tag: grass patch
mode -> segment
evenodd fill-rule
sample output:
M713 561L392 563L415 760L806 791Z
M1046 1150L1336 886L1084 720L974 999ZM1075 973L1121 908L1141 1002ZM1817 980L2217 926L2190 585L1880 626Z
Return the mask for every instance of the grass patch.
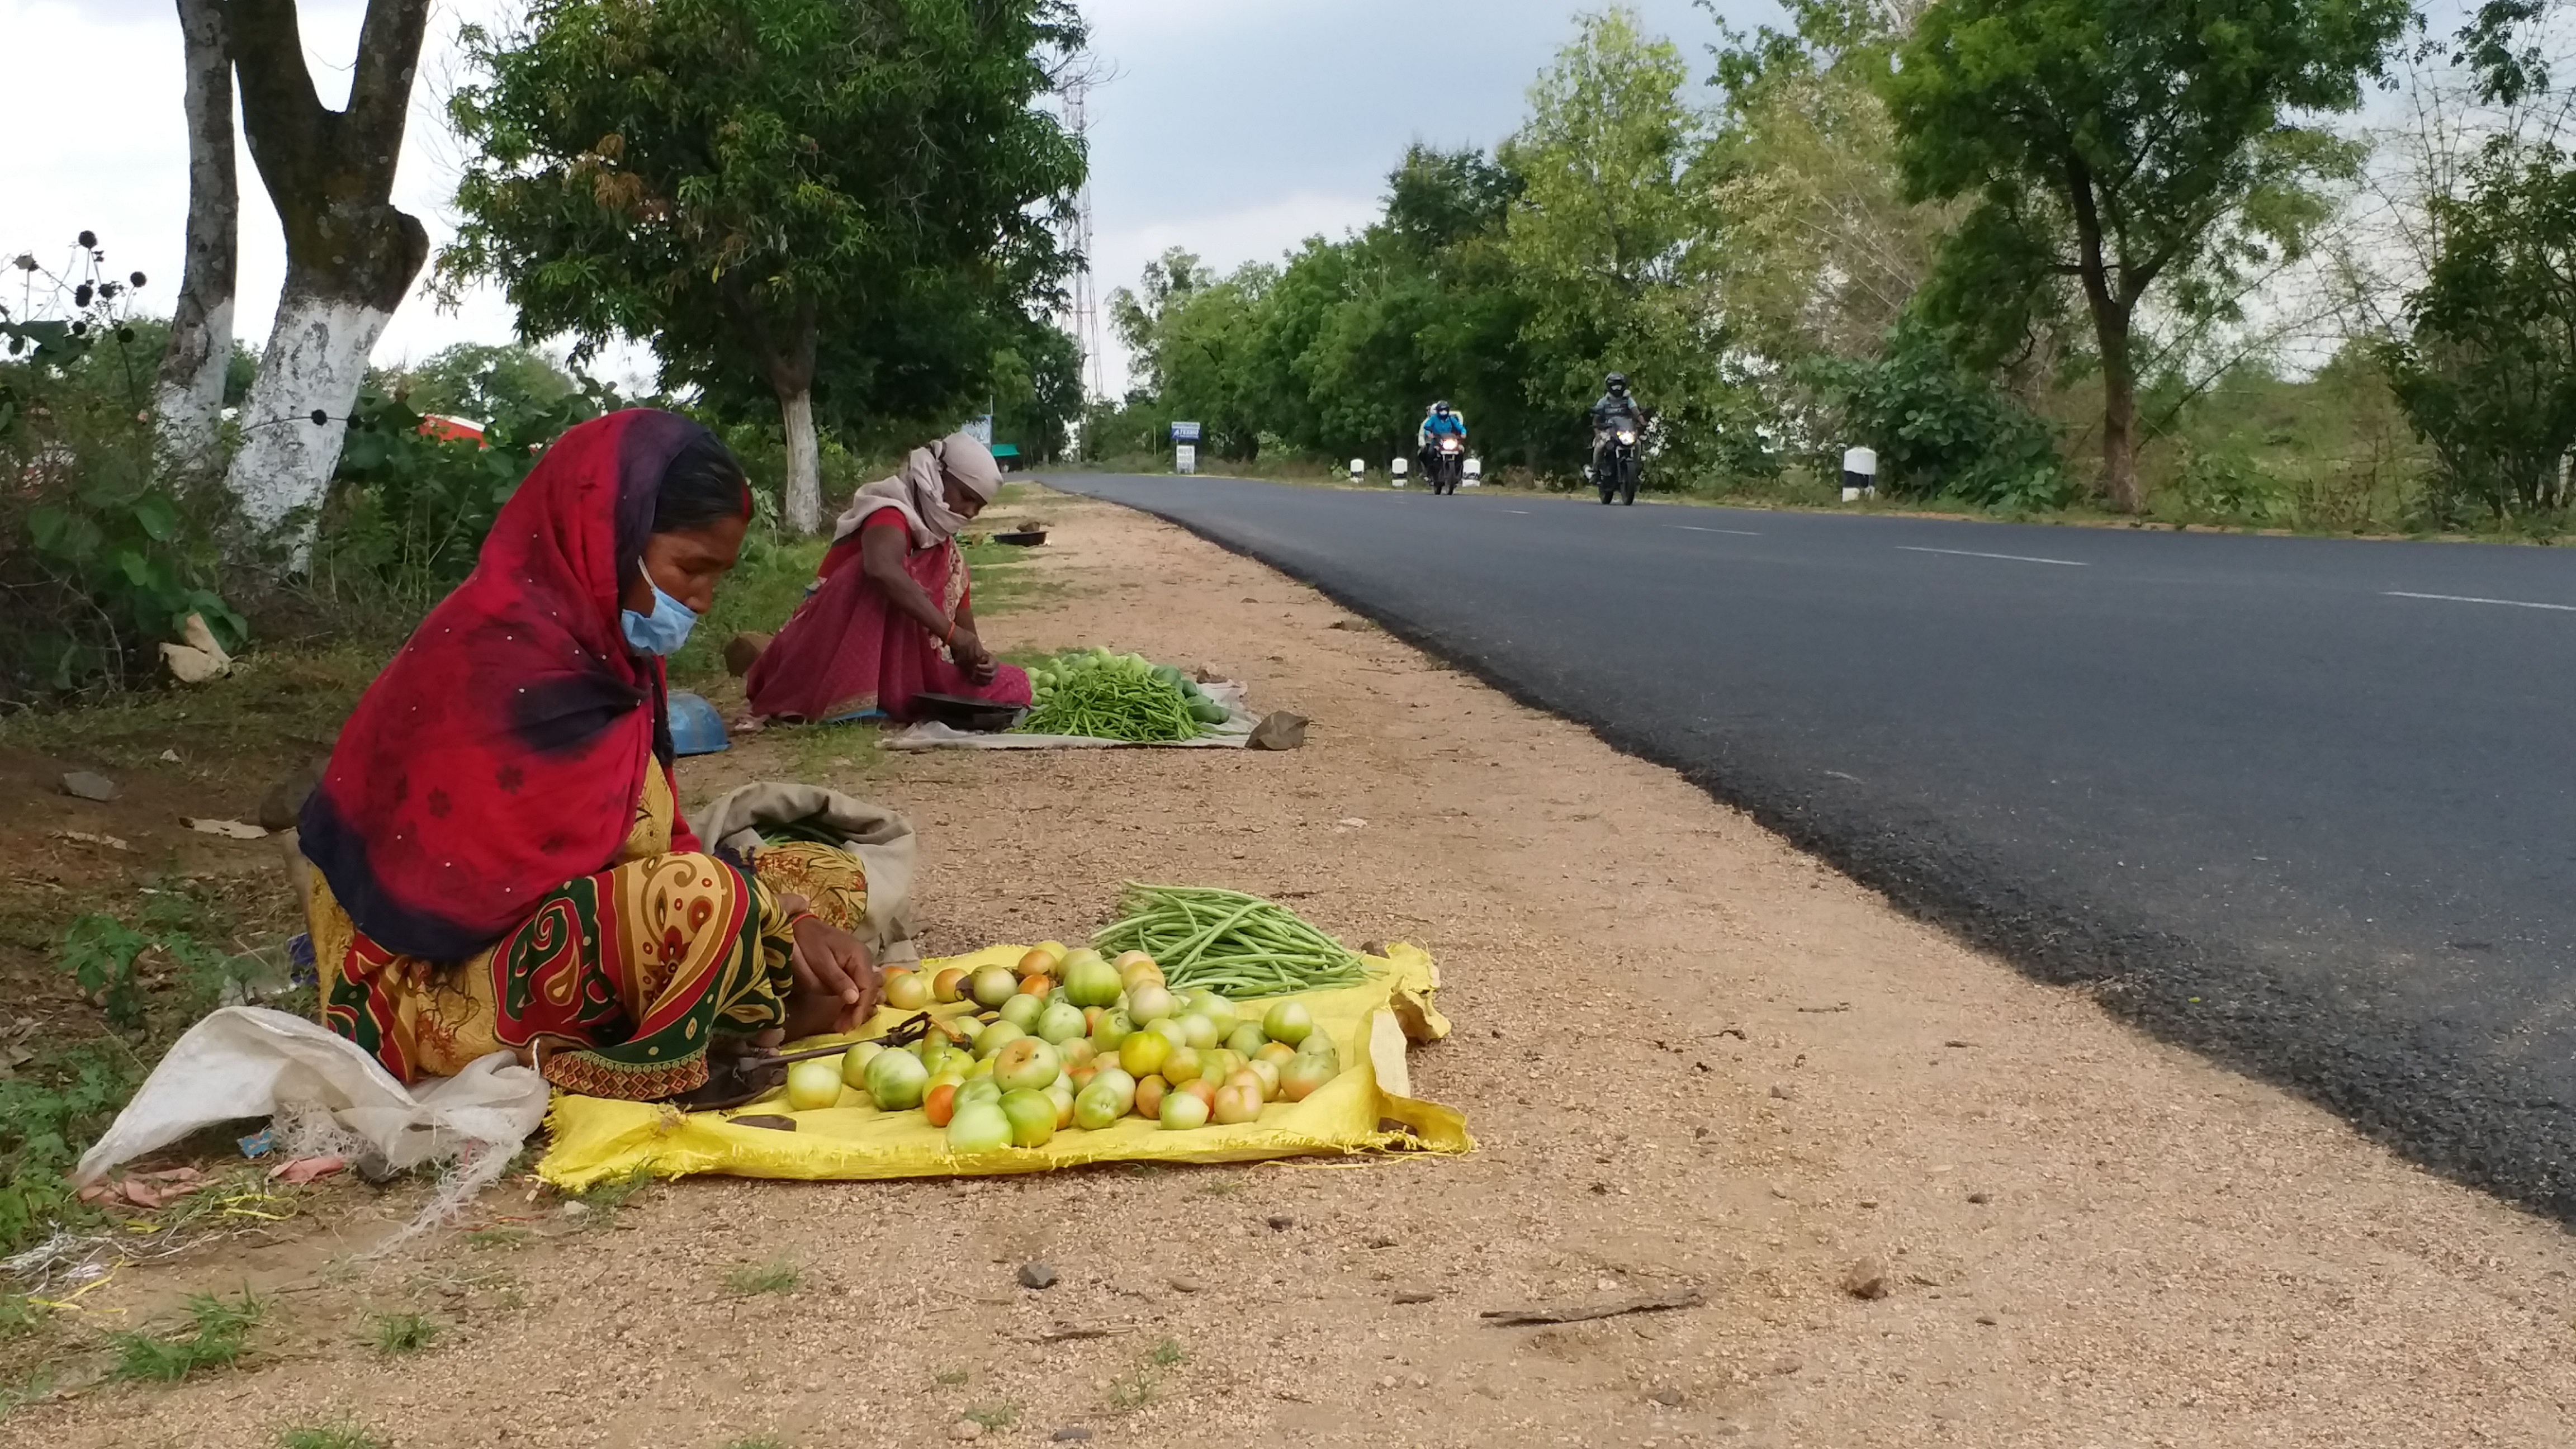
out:
M0 717L0 744L139 770L208 772L211 767L233 761L252 761L284 771L326 752L345 716L389 656L390 645L339 643L262 648L242 656L233 675L187 692L137 692L84 708L23 712ZM176 749L183 763L174 767L159 759L164 749Z
M1248 1185L1248 1179L1238 1176L1213 1180L1196 1189L1200 1195L1218 1198L1230 1198L1241 1194Z
M773 1437L757 1436L733 1440L727 1444L726 1449L789 1449L784 1441Z
M1186 1362L1188 1354L1177 1339L1166 1337L1150 1349L1137 1369L1114 1380L1108 1389L1108 1405L1114 1412L1127 1413L1141 1409L1153 1401L1162 1375Z
M41 1321L35 1305L23 1294L0 1292L0 1341L33 1332Z
M1060 597L1067 589L1062 582L1039 579L1026 567L1031 557L1031 550L1013 545L987 543L962 547L971 586L971 605L979 620Z
M113 1381L177 1382L202 1369L229 1367L247 1351L249 1334L265 1315L265 1305L246 1292L233 1302L211 1295L195 1295L188 1300L188 1321L170 1333L120 1332L109 1336L118 1357L106 1376Z
M44 920L52 929L29 940L42 915L84 903L63 894L31 910L0 911L0 937L50 956L35 972L60 971L62 981L101 1005L99 1016L72 1018L66 1031L48 1030L52 1044L0 1082L0 1254L18 1251L61 1224L95 1222L100 1214L79 1204L65 1178L83 1149L102 1133L171 1040L223 1000L228 986L256 980L270 969L259 958L207 943L239 938L246 923L228 909L232 902L176 875L145 873L126 882L142 899L117 891L120 916L90 908L64 921ZM215 1210L215 1194L199 1194L160 1216L160 1227L170 1233ZM105 1033L77 1040L86 1028Z
M72 1045L41 1058L22 1076L0 1081L0 1252L15 1251L44 1236L57 1221L87 1221L96 1215L79 1203L65 1177L82 1149L102 1133L145 1074L145 1067L123 1043L111 1038Z
M288 1427L280 1431L273 1440L276 1449L388 1449L387 1442L352 1420L342 1420L330 1424Z
M373 1343L379 1353L388 1356L405 1356L425 1350L443 1333L442 1326L426 1316L416 1313L380 1315L376 1322Z
M1003 1431L1017 1425L1022 1408L1014 1401L992 1401L965 1410L964 1418L977 1424L989 1433Z
M831 776L873 775L886 760L882 745L882 727L875 723L844 723L838 724L770 725L765 736L776 739L792 763L794 779L821 780Z
M952 1368L937 1371L934 1375L934 1382L943 1387L955 1387L964 1385L969 1381L970 1371L963 1368Z
M44 1398L53 1392L57 1370L51 1365L40 1365L13 1383L0 1385L0 1421L5 1421L14 1410L24 1404Z
M740 561L718 586L713 607L699 621L685 646L671 657L669 672L674 685L693 688L726 678L722 654L725 644L740 632L774 633L797 607L827 548L827 541L819 538L780 543L756 537L747 540Z
M753 1296L765 1294L782 1294L794 1291L802 1281L802 1269L790 1263L775 1259L766 1263L740 1265L730 1271L725 1278L725 1288L738 1296Z
M479 1251L516 1248L528 1240L531 1235L527 1230L514 1227L492 1227L469 1232L463 1236L464 1245Z
M654 1179L648 1166L640 1166L622 1176L605 1180L574 1196L572 1200L581 1202L595 1214L612 1214L631 1204L636 1197L653 1184Z

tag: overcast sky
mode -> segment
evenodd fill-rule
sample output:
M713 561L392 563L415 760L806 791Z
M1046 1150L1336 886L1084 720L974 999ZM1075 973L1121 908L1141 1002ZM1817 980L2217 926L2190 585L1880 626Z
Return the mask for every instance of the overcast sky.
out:
M1489 145L1519 123L1526 87L1573 31L1574 5L1545 0L1085 0L1096 57L1113 77L1091 96L1096 278L1103 299L1167 246L1185 246L1220 267L1279 254L1310 234L1339 235L1375 214L1385 173L1410 141ZM0 0L0 51L11 63L0 93L0 255L29 251L59 267L82 228L98 232L114 272L146 271L145 308L166 314L178 280L187 191L179 39L172 5L151 0ZM460 24L514 15L506 0L444 0L435 11L395 198L444 242L460 152L443 119L444 96L459 81L453 41ZM418 295L395 316L376 355L381 364L419 358L455 341L505 341L512 322L506 303L487 292L444 314ZM245 150L239 326L254 349L262 342L285 265L279 229ZM307 59L326 101L341 102L363 4L350 0L302 0ZM1679 41L1702 77L1717 21L1691 0L1634 0L1649 27ZM1739 25L1774 17L1772 0L1718 0Z

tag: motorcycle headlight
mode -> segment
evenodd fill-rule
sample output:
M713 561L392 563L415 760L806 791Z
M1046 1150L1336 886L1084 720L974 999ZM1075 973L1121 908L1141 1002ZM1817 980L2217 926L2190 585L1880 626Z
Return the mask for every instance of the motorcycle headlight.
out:
M1620 430L1617 435L1619 441L1624 444L1635 442L1635 434L1627 430Z

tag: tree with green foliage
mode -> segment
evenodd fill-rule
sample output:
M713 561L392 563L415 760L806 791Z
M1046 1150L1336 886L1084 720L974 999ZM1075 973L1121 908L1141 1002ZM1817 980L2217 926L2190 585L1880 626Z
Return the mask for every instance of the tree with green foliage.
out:
M370 378L371 387L380 394L397 395L413 412L457 417L489 425L542 411L584 389L584 384L537 350L523 343L497 344L459 343L438 351L417 365Z
M1259 454L1263 432L1274 429L1281 400L1259 369L1269 324L1267 296L1278 270L1257 263L1219 277L1192 253L1173 248L1146 266L1137 289L1117 288L1109 302L1111 324L1134 357L1140 385L1131 392L1155 417L1137 416L1126 429L1154 448L1161 444L1138 429L1178 419L1202 424L1202 446L1213 456L1246 461Z
M2410 58L2421 62L2447 51L2457 90L2435 92L2431 101L2475 108L2476 122L2451 126L2449 147L2417 141L2425 168L2413 209L2422 271L2373 351L2414 433L2434 454L2433 480L2418 502L2418 521L2453 527L2479 514L2499 519L2576 507L2563 462L2576 447L2576 255L2576 159L2562 142L2573 98L2556 87L2549 44L2566 12L2566 0L2485 0L2445 43L2429 35Z
M1219 278L1190 253L1175 250L1149 264L1138 288L1113 294L1111 318L1137 361L1135 405L1105 422L1099 439L1113 448L1159 445L1162 426L1177 417L1203 423L1206 447L1217 456L1245 459L1274 444L1310 455L1388 457L1408 451L1426 406L1442 398L1470 416L1480 450L1529 450L1548 439L1564 450L1566 418L1534 412L1522 385L1529 366L1520 335L1531 312L1503 246L1506 218L1519 190L1517 178L1482 151L1444 152L1416 145L1389 175L1384 216L1358 235L1338 241L1311 238L1277 267L1256 263Z
M1975 325L1991 336L2018 320L2015 311L2070 279L2090 316L2101 379L2104 488L2114 509L2139 511L2136 347L2140 307L2153 291L2179 312L2227 306L2237 272L2300 245L2326 211L2311 182L2354 165L2355 150L2302 118L2353 109L2410 13L2403 0L1941 0L1926 9L1884 82L1909 195L1918 200L1969 198L1974 206L1947 242L1928 300L1938 321Z
M1001 349L993 358L995 441L1017 446L1025 463L1052 463L1066 456L1071 448L1073 423L1081 416L1084 400L1081 345L1075 337L1052 323L1032 322L1019 340Z
M2462 196L2432 198L2429 205L2441 246L2428 276L2405 306L2411 335L2382 347L2381 358L2413 426L2439 458L2445 515L2477 509L2495 517L2565 508L2573 504L2565 462L2576 446L2576 179L2576 165L2556 147L2500 150L2484 159Z
M1142 372L1133 391L1149 396L1161 393L1166 381L1161 372L1160 333L1166 317L1186 304L1191 296L1217 279L1196 255L1180 248L1171 248L1144 266L1138 289L1115 288L1108 303L1111 325Z
M514 33L466 29L466 46L485 78L458 91L450 113L478 153L459 184L460 228L439 269L451 286L476 275L502 279L526 339L572 333L585 351L619 334L652 342L668 389L695 387L720 404L760 387L779 407L788 446L785 521L800 532L820 526L817 396L843 416L980 401L995 353L1026 314L1049 303L1065 267L1048 224L1085 173L1080 143L1037 103L1085 32L1064 0L543 0Z
M1645 32L1635 11L1616 7L1579 17L1579 33L1529 90L1531 116L1498 153L1520 186L1510 210L1504 246L1532 308L1523 330L1534 368L1524 383L1531 403L1551 411L1571 435L1609 370L1629 372L1643 398L1662 401L1668 420L1683 425L1718 393L1714 364L1724 348L1692 277L1708 232L1697 191L1684 183L1705 121L1683 98L1689 71L1676 45Z
M1788 0L1791 29L1763 28L1749 36L1729 32L1717 56L1717 80L1724 98L1717 124L1694 166L1694 179L1707 188L1719 245L1709 249L1709 283L1730 323L1736 345L1759 357L1775 385L1785 385L1810 357L1857 359L1877 354L1926 277L1953 208L1908 202L1897 164L1895 126L1877 89L1905 32L1878 0Z
M1428 403L1443 398L1467 416L1477 452L1490 456L1515 455L1534 467L1542 454L1568 460L1579 440L1558 408L1533 398L1526 384L1536 357L1524 336L1537 309L1509 255L1506 228L1523 190L1521 178L1501 161L1475 150L1444 152L1416 145L1389 175L1384 217L1349 248L1349 298L1335 324L1320 330L1301 358L1316 415L1337 433L1391 452L1409 450Z

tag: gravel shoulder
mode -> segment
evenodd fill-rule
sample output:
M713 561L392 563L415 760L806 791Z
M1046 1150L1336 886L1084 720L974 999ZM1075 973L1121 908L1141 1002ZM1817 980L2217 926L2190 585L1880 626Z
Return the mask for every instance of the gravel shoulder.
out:
M403 1193L350 1202L323 1227L122 1274L82 1302L102 1327L132 1326L183 1291L263 1290L274 1307L249 1359L174 1387L102 1387L16 1409L0 1438L61 1445L268 1445L284 1427L352 1419L393 1445L912 1445L957 1436L1036 1444L1077 1426L1102 1445L1303 1444L2421 1446L2571 1442L2570 1244L2558 1229L2397 1160L2321 1110L2120 1026L2087 994L2042 985L1902 914L1680 779L1473 682L1261 566L1111 504L1049 497L1046 602L990 622L1000 647L1106 643L1250 681L1255 703L1316 721L1301 752L836 753L810 735L755 739L683 771L693 803L747 778L806 772L909 812L927 847L922 895L931 951L1087 931L1127 876L1230 885L1280 898L1346 939L1415 939L1440 959L1454 1038L1414 1054L1415 1089L1465 1111L1482 1149L1467 1157L889 1184L674 1183L572 1216L518 1180L485 1197L473 1221L366 1264L351 1258L410 1206ZM1487 1326L1482 1309L1700 1287L1705 1306L1538 1329ZM445 1329L421 1354L390 1358L366 1344L379 1315L416 1311ZM736 1269L774 1263L796 1270L785 1291L748 1291ZM1883 1297L1845 1291L1862 1258L1882 1268ZM1017 1285L1030 1261L1059 1271L1051 1289Z

